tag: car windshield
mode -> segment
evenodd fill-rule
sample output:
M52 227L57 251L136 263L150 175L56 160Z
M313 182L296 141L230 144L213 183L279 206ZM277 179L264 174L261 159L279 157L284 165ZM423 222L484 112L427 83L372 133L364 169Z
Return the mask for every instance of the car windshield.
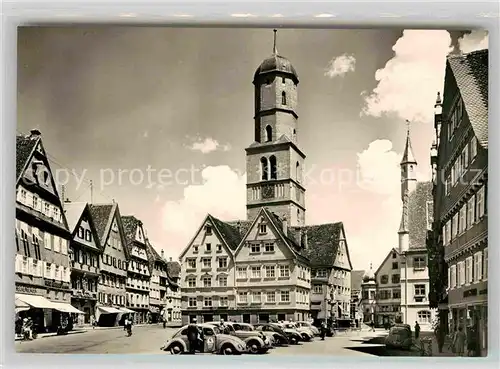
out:
M253 331L252 327L251 326L241 325L240 326L240 330L245 331Z
M212 329L213 329L213 333L216 334L221 334L221 332L219 328L220 327L214 326L212 327L211 328L211 329L204 328L204 330L203 331L205 335L212 335L211 332L208 332Z

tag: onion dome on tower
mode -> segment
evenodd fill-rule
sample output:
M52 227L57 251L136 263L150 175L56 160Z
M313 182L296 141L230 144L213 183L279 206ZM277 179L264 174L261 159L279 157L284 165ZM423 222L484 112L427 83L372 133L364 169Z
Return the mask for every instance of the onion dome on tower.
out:
M254 82L264 76L264 79L267 74L274 73L287 75L298 85L298 75L295 69L291 63L288 59L278 54L276 43L276 35L277 31L275 28L274 33L274 37L273 54L264 60L262 62L256 70L254 76Z

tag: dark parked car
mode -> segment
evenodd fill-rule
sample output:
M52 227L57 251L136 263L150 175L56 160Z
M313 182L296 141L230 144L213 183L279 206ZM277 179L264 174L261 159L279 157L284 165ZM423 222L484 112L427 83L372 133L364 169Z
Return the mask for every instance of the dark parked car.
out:
M271 324L262 323L260 324L256 324L255 326L255 330L258 331L267 332L271 332L273 335L276 345L277 345L281 346L289 344L289 340L286 333L279 327L271 325Z
M406 324L395 324L390 330L388 335L385 340L386 347L391 348L396 348L410 350L413 343L411 327Z

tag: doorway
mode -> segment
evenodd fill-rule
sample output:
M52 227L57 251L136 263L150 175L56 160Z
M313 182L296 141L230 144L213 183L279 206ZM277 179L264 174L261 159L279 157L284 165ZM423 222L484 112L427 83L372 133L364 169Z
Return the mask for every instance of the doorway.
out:
M269 314L259 314L258 317L258 322L261 323L269 323Z
M249 324L250 324L250 314L243 314L243 322Z
M220 320L226 322L228 321L228 314L220 314Z
M211 314L207 314L203 315L203 322L205 323L214 321L213 320L213 315Z
M285 321L286 319L286 314L278 314L278 321Z

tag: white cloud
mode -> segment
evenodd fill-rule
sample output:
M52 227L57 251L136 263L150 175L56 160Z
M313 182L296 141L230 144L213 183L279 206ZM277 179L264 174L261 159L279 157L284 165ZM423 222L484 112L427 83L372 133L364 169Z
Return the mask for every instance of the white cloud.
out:
M488 48L488 32L485 30L474 30L470 33L465 35L458 40L460 52L467 53Z
M185 188L182 200L166 202L162 210L162 220L165 243L169 245L169 253L177 256L188 244L203 220L207 213L224 220L246 219L246 175L240 175L227 166L210 166L203 169L201 173L203 181L202 185L190 185Z
M218 150L223 151L229 151L231 147L229 144L221 144L216 140L209 137L204 139L198 138L194 140L191 144L187 146L190 150L195 151L199 151L205 154Z
M355 69L355 65L356 61L355 57L351 55L344 54L334 58L329 62L327 69L326 67L325 76L332 78L342 76L349 72L353 72Z
M438 30L405 30L402 37L398 39L393 48L395 56L387 62L384 68L377 70L374 78L379 82L370 94L363 94L366 102L360 115L369 115L377 117L392 113L403 119L414 121L429 123L433 121L434 106L437 92L443 90L446 57L452 50L450 34L446 31Z
M144 131L143 134L143 138L148 138L149 136L149 132L148 131Z
M400 168L399 164L401 160L402 155L392 150L393 146L392 142L388 140L375 140L369 144L368 148L362 152L357 154L358 158L358 184L362 189L381 194L392 194L400 188Z

